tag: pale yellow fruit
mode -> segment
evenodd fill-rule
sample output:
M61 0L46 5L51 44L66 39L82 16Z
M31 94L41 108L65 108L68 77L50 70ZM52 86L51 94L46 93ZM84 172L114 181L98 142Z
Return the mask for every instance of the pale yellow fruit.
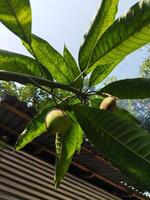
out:
M116 97L110 96L107 97L102 101L100 105L100 109L105 110L113 111L115 109L116 105Z
M55 108L51 110L47 113L45 120L46 127L51 134L61 133L65 133L68 129L70 127L70 123L71 123L69 118L68 116L62 109L58 108Z

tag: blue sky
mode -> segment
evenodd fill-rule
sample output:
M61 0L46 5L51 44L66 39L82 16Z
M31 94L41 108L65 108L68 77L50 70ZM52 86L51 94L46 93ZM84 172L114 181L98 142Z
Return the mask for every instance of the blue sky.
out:
M74 56L77 60L77 57L80 45L82 42L83 36L89 26L90 22L92 18L95 14L97 7L101 1L97 0L46 0L40 1L34 0L30 0L32 8L33 21L32 32L45 39L55 48L60 52L62 52L65 43ZM111 75L118 76L116 77L122 78L129 77L133 77L137 76L139 67L144 59L148 55L144 47L129 56L115 69ZM0 48L21 53L28 55L26 51L22 46L20 40L13 34L9 31L2 25L0 23ZM118 12L117 16L119 16L125 12L134 4L139 0L120 0Z

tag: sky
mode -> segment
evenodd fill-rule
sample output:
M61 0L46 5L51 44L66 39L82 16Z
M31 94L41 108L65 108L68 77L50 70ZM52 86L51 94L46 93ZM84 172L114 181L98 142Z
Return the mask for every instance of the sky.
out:
M46 40L55 48L62 54L64 43L69 49L77 61L79 48L82 43L84 33L87 31L91 21L96 12L97 8L101 1L99 0L46 0L40 1L34 0L30 0L31 5L32 9L32 32ZM131 54L118 65L110 76L116 76L119 78L136 77L139 71L139 67L147 56L147 48L142 48L137 51ZM3 49L20 53L27 55L29 55L21 44L20 39L12 33L0 23L0 49ZM120 0L117 17L123 14L134 4L139 0Z

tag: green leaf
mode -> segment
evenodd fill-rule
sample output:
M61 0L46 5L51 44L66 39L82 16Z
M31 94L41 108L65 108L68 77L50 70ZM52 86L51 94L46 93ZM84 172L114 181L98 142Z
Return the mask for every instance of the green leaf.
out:
M104 33L97 43L93 51L93 53L91 57L89 65L89 69L86 71L86 75L87 74L92 71L98 66L100 65L109 63L111 65L124 59L127 55L131 53L137 49L150 42L150 8L150 0L142 0L136 4L124 15L120 18L115 21ZM109 74L110 72L110 69L105 71L105 76ZM112 68L111 70L113 70L113 66Z
M149 91L150 85L150 79L148 78L136 78L134 79L126 79L113 82L107 85L98 92L99 93L108 93L119 98L120 99L138 99L149 98L150 96L150 89Z
M117 8L119 0L103 0L95 18L91 27L89 31L85 36L85 40L83 44L80 49L79 54L79 60L81 71L84 71L89 64L90 59L97 42L108 27L112 24L115 19L115 16L117 12Z
M90 108L85 106L79 106L73 108L77 118L84 132L87 137L105 156L108 159L121 170L124 174L128 176L134 185L139 188L146 190L150 188L150 175L149 171L150 165L150 134L140 126L127 120L120 116L117 116L111 112L98 109L94 108Z
M106 64L102 64L97 66L92 73L90 78L89 85L90 87L100 83L102 81L106 78L109 73L111 73L112 69L120 62L118 60L115 64L115 62L112 64L108 63Z
M44 71L43 66L40 64L35 60L29 57L22 55L6 51L2 50L0 50L0 70L4 70L10 72L15 72L19 73L32 75L42 77L48 78L52 80L52 78L49 72Z
M78 153L80 153L81 148L83 141L83 132L78 122L76 122L76 128L78 135L77 133L77 138L76 151Z
M65 45L64 50L64 54L63 52L64 59L69 69L70 67L71 69L71 70L74 75L74 77L78 77L80 75L80 71L77 64L75 60L69 51L66 47ZM72 83L73 86L81 89L82 88L83 80L82 76L80 76L76 81Z
M70 111L69 113L70 117L75 124L76 122L76 128L77 134L76 135L77 139L76 152L79 153L80 153L82 142L83 144L83 132L78 122L78 120L77 120L75 115L74 112ZM77 100L76 104L74 104L70 102L70 104L68 104L73 106L74 105L78 105L79 103L77 99L76 102Z
M32 50L31 48L28 44L24 43L23 43L29 52L43 65L48 69L56 81L66 84L71 84L72 82L76 77L73 72L71 67L67 65L67 64L62 56L46 41L32 34L32 43L31 41Z
M15 149L18 150L22 148L27 145L27 144L31 142L37 137L46 132L45 119L45 117L49 110L51 110L54 106L54 104L52 103L49 105L37 114L32 120L26 127L24 131L22 132L18 138L18 139L15 145Z
M56 136L55 144L56 146L56 155L55 172L54 180L55 182L55 186L58 187L61 181L64 177L68 169L70 164L71 164L72 158L76 150L79 150L79 135L81 135L82 131L78 123L72 123L72 125L69 129L68 131L63 134L57 133Z
M29 0L1 0L0 3L0 20L4 25L18 36L23 40L30 44L31 40L31 11L30 4Z

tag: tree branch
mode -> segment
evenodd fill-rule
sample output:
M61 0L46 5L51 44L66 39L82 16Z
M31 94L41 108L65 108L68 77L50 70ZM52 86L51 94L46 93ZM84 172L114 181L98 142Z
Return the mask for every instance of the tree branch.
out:
M26 74L22 74L13 72L3 71L5 70L0 70L0 80L10 81L14 81L22 84L28 84L26 83L35 84L32 82L35 82L40 85L43 86L49 87L53 89L54 88L60 88L60 89L68 91L73 93L82 98L82 97L84 98L85 96L86 95L79 90L71 86L68 86L60 83L54 82L50 80L42 78L39 77Z

